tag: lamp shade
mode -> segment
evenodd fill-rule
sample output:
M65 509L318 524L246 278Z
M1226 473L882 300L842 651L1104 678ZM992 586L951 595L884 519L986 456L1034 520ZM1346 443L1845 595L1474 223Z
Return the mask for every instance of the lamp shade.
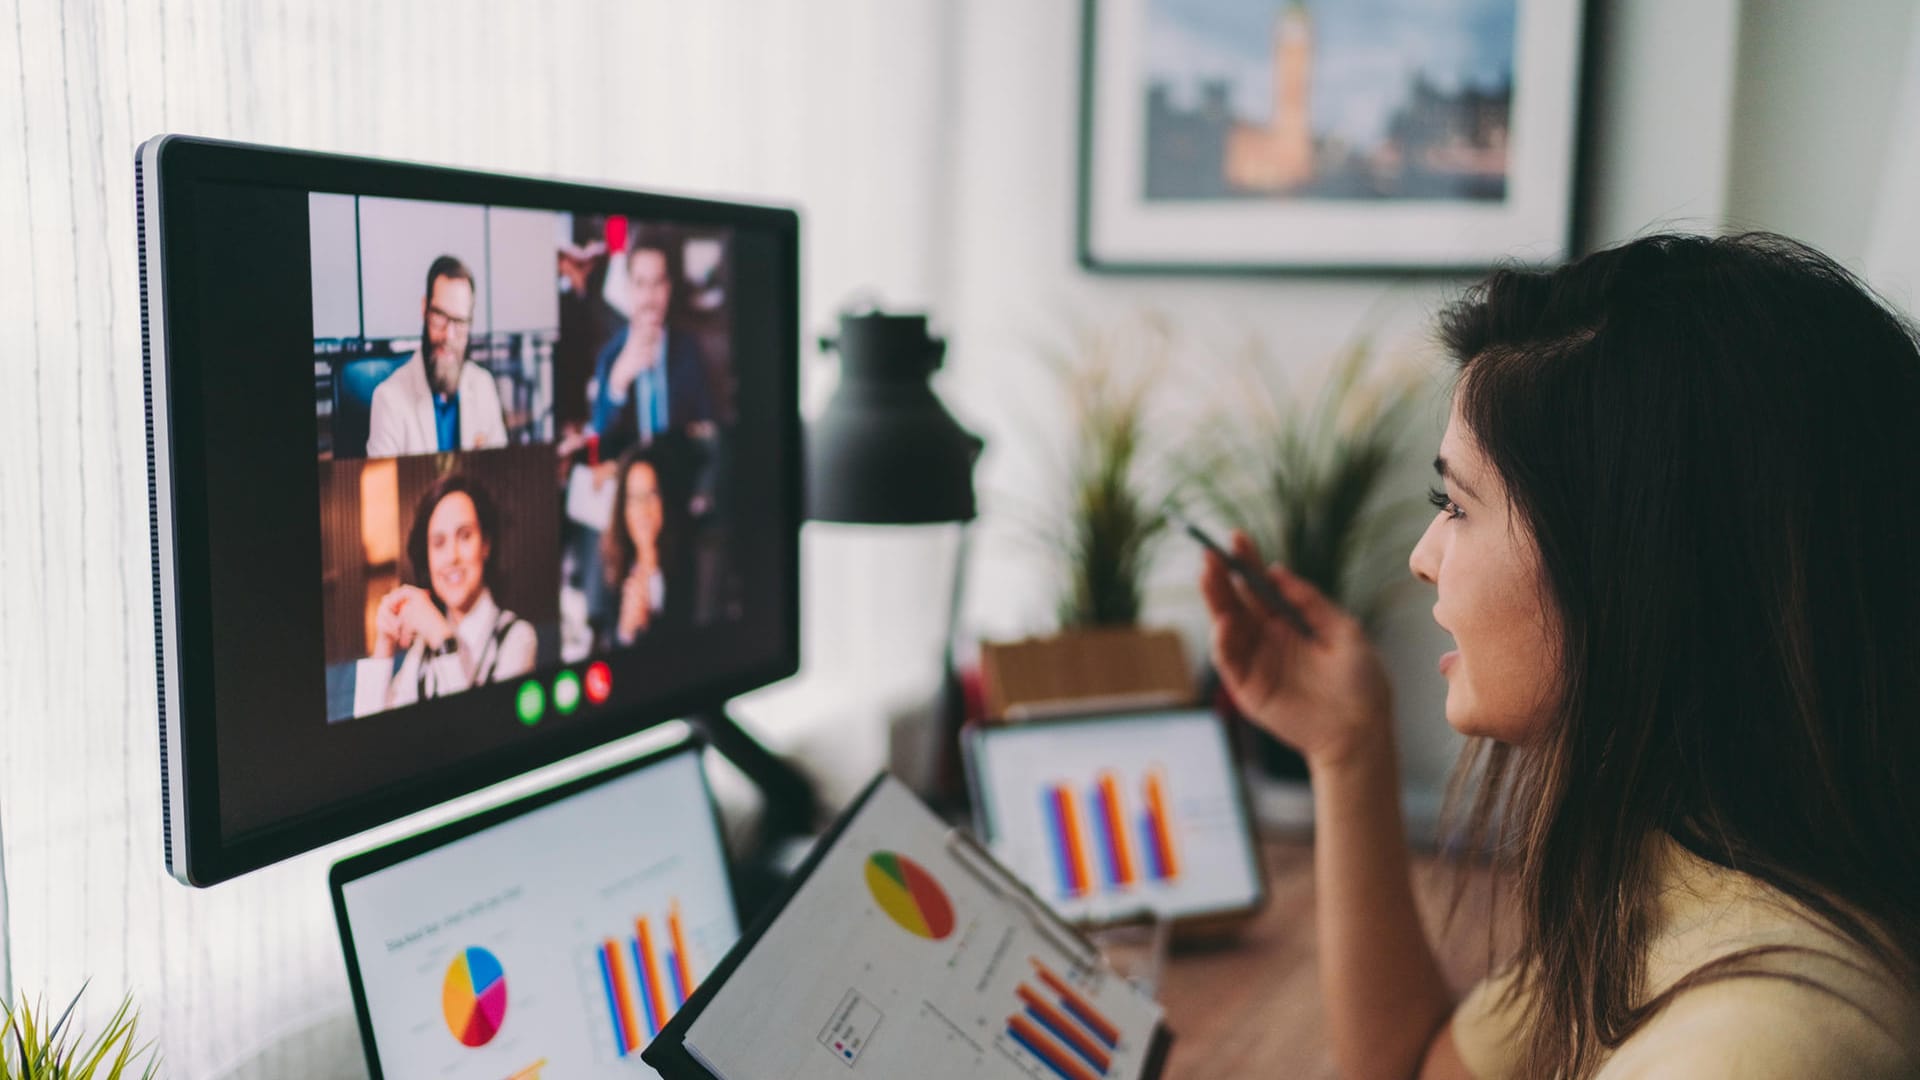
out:
M944 359L945 341L928 336L926 316L874 312L841 315L839 337L821 339L822 349L840 353L841 378L821 417L806 428L807 516L813 520L858 524L913 524L968 521L977 515L971 472L984 442L960 426L934 394L929 380Z

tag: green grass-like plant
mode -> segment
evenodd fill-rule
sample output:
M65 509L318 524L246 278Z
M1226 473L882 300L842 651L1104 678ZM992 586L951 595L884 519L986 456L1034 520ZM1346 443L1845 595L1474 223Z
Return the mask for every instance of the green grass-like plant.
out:
M1163 321L1144 316L1136 327L1079 327L1071 348L1057 350L1048 358L1070 404L1072 420L1059 506L1040 515L1035 530L1062 571L1055 612L1063 629L1136 625L1140 619L1147 576L1169 524L1166 512L1176 481L1154 429L1154 400L1169 348L1169 333Z
M0 1080L126 1080L137 1075L142 1080L149 1080L158 1074L159 1058L151 1041L143 1044L137 1041L138 1014L127 996L103 1030L90 1040L78 1027L75 1014L85 987L49 1026L46 1022L48 1011L43 1000L37 1005L23 999L14 1005L0 1001L5 1017L0 1029Z
M1398 586L1409 579L1405 562L1427 512L1418 493L1395 497L1386 490L1392 473L1407 463L1406 435L1419 427L1419 411L1427 398L1425 377L1413 371L1375 372L1376 350L1373 334L1362 332L1342 349L1317 395L1309 398L1295 393L1257 341L1248 348L1245 377L1234 385L1231 401L1182 460L1187 495L1211 519L1248 533L1267 560L1279 560L1370 625L1375 624Z

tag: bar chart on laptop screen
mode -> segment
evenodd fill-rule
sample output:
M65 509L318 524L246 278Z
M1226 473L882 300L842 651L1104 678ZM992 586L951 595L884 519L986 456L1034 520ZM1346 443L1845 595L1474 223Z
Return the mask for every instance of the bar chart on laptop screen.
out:
M713 928L699 925L697 934L689 929L689 919L676 896L662 911L636 914L620 931L595 941L583 949L588 1014L599 1030L594 1041L606 1051L601 1057L635 1058L691 996L699 980L718 957L710 946Z
M995 734L982 751L995 852L1041 896L1068 918L1104 918L1155 908L1176 915L1229 908L1247 902L1256 892L1255 870L1248 854L1248 833L1232 782L1231 757L1210 718L1185 723L1177 716L1155 716L1139 720L1106 720L1097 725L1046 725Z

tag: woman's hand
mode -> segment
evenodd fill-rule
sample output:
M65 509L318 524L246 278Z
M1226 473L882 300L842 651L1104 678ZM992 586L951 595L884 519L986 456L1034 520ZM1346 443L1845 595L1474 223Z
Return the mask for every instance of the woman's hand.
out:
M371 656L378 659L390 659L396 650L403 651L411 645L411 634L402 624L399 613L399 607L405 600L401 589L393 589L383 596L376 607L375 624L375 640Z
M1380 657L1357 620L1308 583L1277 564L1266 572L1284 596L1298 607L1317 637L1309 641L1238 581L1220 557L1208 551L1200 584L1213 620L1212 658L1227 690L1243 713L1261 728L1298 750L1315 769L1376 745L1391 725L1391 692ZM1251 565L1263 564L1247 536L1236 531L1232 543L1236 557Z
M652 572L650 567L637 563L634 569L623 579L617 630L618 639L623 643L630 643L648 628L652 615L651 577Z
M423 638L430 649L441 649L451 635L451 627L426 590L412 586L400 586L389 593L381 602L376 622L381 637L373 655L377 657L391 656L394 648L407 649L416 638Z

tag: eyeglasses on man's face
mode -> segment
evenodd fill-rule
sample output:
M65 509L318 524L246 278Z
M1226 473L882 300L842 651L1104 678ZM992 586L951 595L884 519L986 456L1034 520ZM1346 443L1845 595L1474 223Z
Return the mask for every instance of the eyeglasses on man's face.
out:
M442 309L436 305L429 304L427 309L429 325L438 330L443 330L450 326L466 331L470 330L472 322L471 317L462 317L456 316Z

